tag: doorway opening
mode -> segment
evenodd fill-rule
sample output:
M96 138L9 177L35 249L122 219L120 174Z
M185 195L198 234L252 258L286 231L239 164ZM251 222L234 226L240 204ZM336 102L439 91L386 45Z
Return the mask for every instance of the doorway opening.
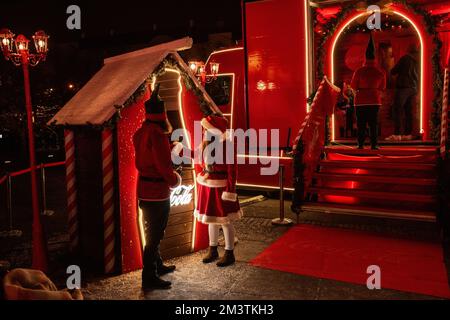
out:
M387 88L384 94L381 108L379 114L379 141L393 143L421 143L424 130L424 103L423 99L424 81L424 44L420 31L413 21L402 13L394 11L382 14L382 30L372 32L377 50L377 64L387 75ZM369 39L370 30L366 27L367 13L362 13L355 16L344 25L332 44L331 78L334 83L343 89L344 83L350 84L354 72L365 63L365 53ZM405 141L385 141L394 134L395 128L394 115L396 88L396 77L391 75L391 71L403 56L408 55L408 50L412 45L418 48L417 61L418 65L417 70L418 76L417 93L411 105L412 135ZM356 138L356 121L354 108L336 108L332 121L332 142L353 142ZM403 108L399 108L400 122L403 131L408 120Z

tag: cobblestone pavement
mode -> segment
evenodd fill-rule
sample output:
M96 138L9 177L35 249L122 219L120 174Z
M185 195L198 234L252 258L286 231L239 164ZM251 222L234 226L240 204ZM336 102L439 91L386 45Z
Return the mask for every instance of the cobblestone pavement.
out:
M113 299L117 300L140 299L184 299L191 300L226 299L277 300L360 299L434 299L430 297L390 290L369 291L365 286L309 277L254 267L247 263L255 257L288 230L286 227L273 227L270 220L276 216L280 206L276 200L268 200L247 206L244 210L246 216L236 225L239 242L236 248L237 262L234 266L219 270L214 264L205 265L200 262L204 252L200 252L168 261L177 265L177 271L173 274L163 277L173 282L172 289L143 293L140 287L140 271L114 277L88 281L82 290L87 299ZM415 223L330 215L320 215L316 213L304 213L299 217L301 223L369 231L403 237L435 241L439 240L437 228L434 224ZM290 212L287 217L297 219ZM287 204L285 212L289 212Z

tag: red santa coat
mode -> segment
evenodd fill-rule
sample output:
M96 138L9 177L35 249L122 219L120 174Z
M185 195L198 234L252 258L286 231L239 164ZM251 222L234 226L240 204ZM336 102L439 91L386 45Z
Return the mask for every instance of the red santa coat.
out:
M382 106L382 94L386 87L386 76L385 72L378 67L375 61L368 60L363 67L359 69L354 73L351 85L352 88L357 91L355 99L355 106L374 105Z
M137 186L137 192L139 200L150 201L163 201L170 198L170 188L176 187L181 181L181 177L172 169L171 148L167 136L159 125L146 120L140 129L134 135L133 140L135 151L135 162L139 175Z
M197 195L198 197L197 206L194 214L197 220L205 224L228 224L241 218L243 214L239 204L236 192L237 163L236 150L236 146L231 142L226 140L224 124L225 119L219 117L211 116L202 120L202 124L205 129L209 130L218 128L222 132L221 141L224 152L222 161L217 161L218 163L211 163L208 159L208 155L204 154L202 158L201 172L197 176ZM226 164L226 149L231 147L234 148L234 160L232 164Z

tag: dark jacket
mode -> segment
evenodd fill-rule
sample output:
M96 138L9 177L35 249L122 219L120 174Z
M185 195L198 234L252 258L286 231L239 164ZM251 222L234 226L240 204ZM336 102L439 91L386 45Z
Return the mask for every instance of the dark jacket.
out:
M418 89L418 77L419 79L418 70L418 60L409 54L408 55L403 56L391 71L392 76L398 75L396 83L396 88L400 89L409 88Z
M135 151L135 159L136 167L139 173L138 185L137 187L138 197L140 200L155 201L161 201L170 198L170 187L176 186L179 181L179 177L174 171L172 166L171 151L170 145L167 136L158 124L145 121L140 129L134 135L133 140Z

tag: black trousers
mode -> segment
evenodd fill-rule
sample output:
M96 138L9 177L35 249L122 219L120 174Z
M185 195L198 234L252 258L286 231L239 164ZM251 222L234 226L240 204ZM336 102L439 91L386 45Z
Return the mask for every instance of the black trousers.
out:
M138 206L142 209L144 229L146 244L144 250L143 265L144 263L143 277L156 275L157 268L163 264L160 254L160 243L164 236L168 221L170 209L170 200L166 200L164 201L140 201Z
M368 124L370 134L370 138L372 147L376 146L378 142L378 114L380 106L378 105L368 105L366 106L356 106L356 110L358 133L358 146L364 146L366 135L367 126Z
M413 112L415 104L417 92L415 88L400 88L396 90L392 112L394 122L395 126L395 135L401 135L402 119L402 112L405 116L404 127L404 135L411 135L413 127Z
M349 138L353 136L354 111L354 107L352 107L346 110L346 123L345 134L346 138Z

